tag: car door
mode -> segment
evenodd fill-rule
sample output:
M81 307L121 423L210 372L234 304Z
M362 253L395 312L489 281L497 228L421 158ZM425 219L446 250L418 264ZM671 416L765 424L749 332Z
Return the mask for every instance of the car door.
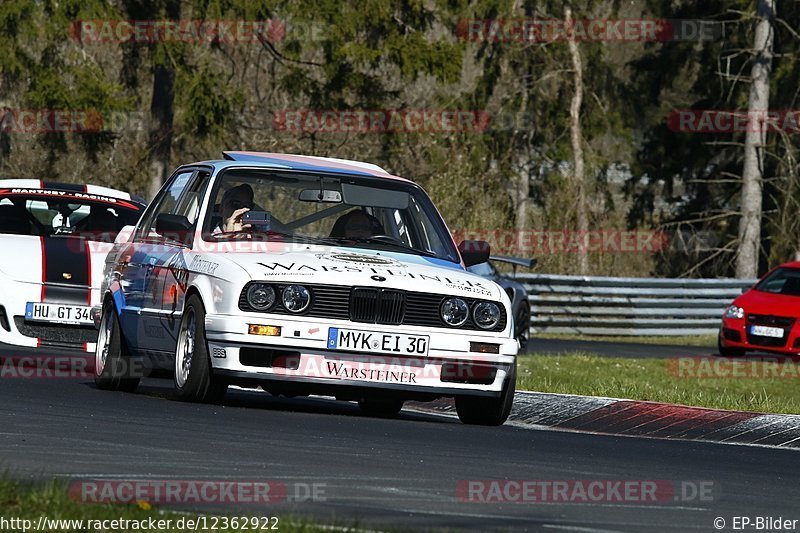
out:
M210 179L211 173L209 169L199 169L188 187L170 214L185 219L188 228L187 239L181 239L181 245L175 247L169 251L158 271L158 282L162 290L160 322L165 341L164 348L173 353L176 345L189 273L188 269L194 233L199 222L199 216Z
M163 279L159 280L158 271L159 265L163 265L174 252L176 244L156 231L155 226L159 214L171 212L178 203L181 196L196 174L196 169L179 169L169 180L167 185L162 189L144 215L133 237L130 260L125 270L125 307L122 311L123 315L123 331L131 346L141 353L153 351L164 351L167 340L160 323L160 316L162 304Z

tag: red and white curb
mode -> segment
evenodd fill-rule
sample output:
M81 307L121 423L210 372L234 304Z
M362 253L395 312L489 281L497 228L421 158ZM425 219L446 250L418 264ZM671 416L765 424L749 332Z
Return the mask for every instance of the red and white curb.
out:
M800 449L800 416L721 410L644 401L534 392L516 392L509 423L516 426L546 427L572 431L653 438L691 440L769 446ZM430 403L407 402L406 406L417 411L455 414L453 402L445 399Z

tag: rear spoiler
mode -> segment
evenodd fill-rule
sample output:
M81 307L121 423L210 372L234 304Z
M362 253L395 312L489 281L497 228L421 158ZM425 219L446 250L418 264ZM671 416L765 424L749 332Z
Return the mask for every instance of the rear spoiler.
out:
M490 260L493 261L507 263L512 265L526 268L531 269L538 263L538 260L533 258L529 259L520 258L516 257L504 256L490 256Z

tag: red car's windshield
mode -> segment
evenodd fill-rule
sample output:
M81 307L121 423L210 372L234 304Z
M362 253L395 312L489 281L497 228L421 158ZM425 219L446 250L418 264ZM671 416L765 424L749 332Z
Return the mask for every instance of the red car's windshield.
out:
M756 285L754 289L764 292L794 296L800 296L800 269L794 268L780 267L767 276Z

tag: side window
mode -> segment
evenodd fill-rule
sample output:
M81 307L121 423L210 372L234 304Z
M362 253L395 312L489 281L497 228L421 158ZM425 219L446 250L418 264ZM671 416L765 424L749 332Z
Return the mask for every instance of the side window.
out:
M197 174L189 186L185 188L184 192L170 213L184 218L191 229L186 241L189 246L193 238L193 233L196 228L205 192L210 180L210 172L201 170Z
M156 221L159 215L165 213L170 213L178 204L180 197L190 183L195 172L194 170L189 170L176 175L167 188L163 190L154 202L154 208L147 213L140 226L137 239L159 239L164 238L155 231Z

